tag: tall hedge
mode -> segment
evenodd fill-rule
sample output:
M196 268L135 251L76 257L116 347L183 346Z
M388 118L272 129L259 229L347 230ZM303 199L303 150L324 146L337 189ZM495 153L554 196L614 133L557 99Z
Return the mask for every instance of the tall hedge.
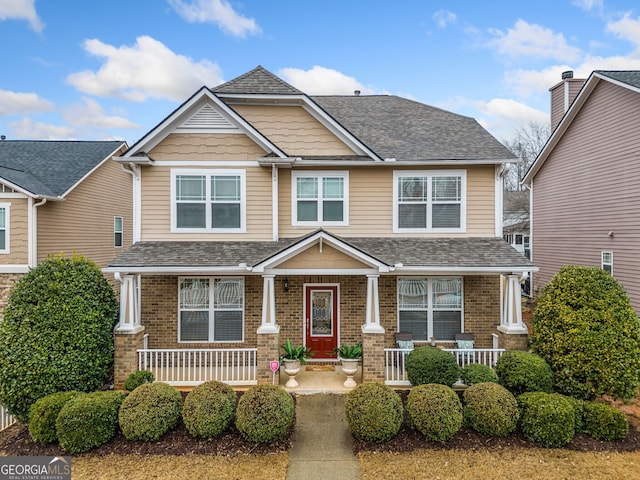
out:
M638 388L640 376L640 323L625 291L619 282L608 273L599 268L580 266L567 266L562 268L544 288L538 300L533 319L531 336L532 348L547 361L553 370L555 386L561 392L579 399L591 399L600 395L610 395L617 398L631 399Z
M31 405L40 398L55 392L72 390L87 392L98 389L108 380L110 368L113 362L113 344L112 331L118 318L118 305L114 292L95 263L79 255L68 258L61 255L49 257L20 279L11 292L0 328L0 402L22 422L27 422Z

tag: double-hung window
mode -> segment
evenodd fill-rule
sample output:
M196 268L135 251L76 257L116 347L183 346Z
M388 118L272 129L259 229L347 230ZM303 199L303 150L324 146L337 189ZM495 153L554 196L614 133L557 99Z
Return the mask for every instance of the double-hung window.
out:
M205 171L183 170L173 170L172 175L172 224L174 232L244 233L245 229L245 215L246 185L245 172L236 170L217 170Z
M321 172L292 172L292 225L304 225L319 226L323 225L336 226L348 226L348 171L323 171Z
M613 252L611 251L602 251L601 254L601 265L602 269L606 271L610 274L613 275Z
M454 334L463 331L463 307L462 278L458 277L437 278L423 277L398 277L398 331L412 332L414 340L430 340L433 336L437 340L454 340Z
M454 232L464 232L466 228L466 175L466 171L394 171L394 183L393 187L394 205L394 223L393 227L395 233Z
M10 204L0 204L0 253L9 253L9 220Z
M244 329L244 280L240 278L180 278L179 283L179 342L242 342Z
M119 247L123 247L123 217L117 216L114 219L114 247L118 248Z

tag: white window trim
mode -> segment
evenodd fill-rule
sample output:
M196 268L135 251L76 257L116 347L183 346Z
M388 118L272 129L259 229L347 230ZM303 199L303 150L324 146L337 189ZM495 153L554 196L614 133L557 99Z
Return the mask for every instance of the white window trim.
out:
M114 216L114 248L123 248L124 246L124 220L122 216ZM116 240L116 234L118 234L118 232L121 236L121 245L117 245ZM120 219L120 223L121 227L118 231L116 227L117 221L117 219Z
M170 188L171 200L171 233L206 233L227 234L246 233L246 170L234 169L171 169L171 184ZM205 215L207 225L211 220L210 179L211 176L231 176L235 175L240 177L240 188L241 192L240 207L240 228L213 228L209 227L201 228L177 228L176 177L180 175L206 176L208 181L205 182L207 195Z
M178 338L178 343L196 344L205 343L213 343L220 344L227 343L231 344L240 343L244 343L245 339L245 314L246 304L245 277L203 277L185 276L178 278L177 298L178 302L177 306ZM209 281L209 306L208 310L209 322L209 339L196 341L190 340L185 341L181 340L180 295L180 287L182 280L193 279L193 278L206 279ZM238 279L242 280L243 286L242 324L242 332L240 340L236 340L214 341L215 332L214 317L214 289L215 279Z
M601 251L601 267L604 271L605 269L605 265L611 266L610 267L610 273L612 277L614 274L614 256L613 251ZM604 258L606 254L610 255L611 260L609 264L609 262L605 262L605 258Z
M400 278L409 278L427 280L427 336L426 340L414 339L414 341L423 342L429 341L433 336L433 311L460 311L461 314L460 331L464 333L464 301L465 297L464 290L464 277L448 276L422 276L420 277L398 277L396 289L396 305L397 331L400 331L400 314L401 310L406 311L425 311L421 308L405 308L401 309L399 300L400 292ZM435 308L433 304L433 280L440 280L453 279L460 281L461 295L461 306L458 308ZM436 338L436 342L450 342L454 340L440 340Z
M393 233L466 233L466 227L467 181L466 183L467 174L466 170L394 170L393 175ZM427 228L399 228L398 178L403 177L427 177L430 179L434 177L445 177L447 176L456 176L461 178L460 223L460 227L456 228L437 228L429 227L430 219L430 215L428 212L427 224ZM429 194L427 206L430 213L432 200ZM432 182L430 180L429 185L429 193L430 195Z
M349 226L349 171L337 171L323 170L321 171L293 171L291 177L291 192L292 214L292 226ZM339 222L331 221L327 222L320 220L321 216L321 210L322 200L318 198L318 216L319 220L314 222L310 221L297 221L297 179L301 177L316 177L320 178L327 177L340 177L344 178L343 214L343 220ZM323 182L319 182L319 186Z
M5 248L0 250L0 254L10 254L10 211L11 203L0 203L0 209L5 209L5 228L4 226L5 234Z

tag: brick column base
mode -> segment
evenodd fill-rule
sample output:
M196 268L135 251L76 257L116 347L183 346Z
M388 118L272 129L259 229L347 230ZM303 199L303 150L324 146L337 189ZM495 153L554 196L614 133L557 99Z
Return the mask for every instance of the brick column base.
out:
M274 374L270 368L270 361L279 360L279 333L269 333L267 334L258 334L257 337L258 342L257 353L257 380L258 384L271 384L274 380ZM275 383L279 385L279 371L275 373Z
M144 327L140 327L140 329L133 331L115 331L114 342L115 349L114 356L114 385L115 389L122 389L126 378L132 373L138 370L138 359L137 350L143 347Z
M499 344L500 348L504 348L506 350L517 350L528 351L528 334L508 334L504 332L498 330L498 336Z
M376 333L362 333L363 354L362 359L362 379L363 383L372 382L384 383L385 377L384 334Z

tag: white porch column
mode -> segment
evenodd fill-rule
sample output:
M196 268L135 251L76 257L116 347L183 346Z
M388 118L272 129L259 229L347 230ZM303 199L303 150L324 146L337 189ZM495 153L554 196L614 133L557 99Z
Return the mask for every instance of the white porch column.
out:
M510 274L503 277L505 279L503 292L502 305L502 314L501 323L498 330L508 334L525 334L529 332L522 320L521 291L520 282L520 275L516 274Z
M379 275L367 275L367 287L366 310L366 318L365 323L362 327L363 333L385 333L384 329L380 324L379 298L378 291L378 281Z
M116 331L121 332L136 332L142 329L140 318L138 305L137 284L138 277L130 275L116 273L115 277L120 283L120 316Z
M264 334L279 333L279 325L276 324L275 303L275 293L274 289L275 285L274 279L276 275L263 275L263 291L262 314L262 321L260 326L257 331L258 334Z

